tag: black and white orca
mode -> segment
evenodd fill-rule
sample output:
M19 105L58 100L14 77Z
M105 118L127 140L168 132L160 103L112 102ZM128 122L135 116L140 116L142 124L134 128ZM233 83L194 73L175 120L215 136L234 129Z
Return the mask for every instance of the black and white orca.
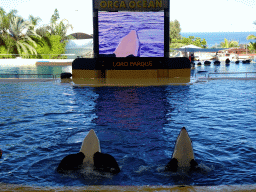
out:
M183 127L180 132L178 137L177 138L172 158L165 168L165 171L168 171L177 172L178 168L184 169L188 169L189 171L193 171L198 169L198 164L194 159L194 154L192 144L192 142L189 136L185 127Z
M96 170L100 172L107 172L111 173L116 174L120 172L120 169L114 157L108 154L102 153L101 153L99 141L93 129L91 129L87 136L84 139L79 153L73 154L67 155L69 156L64 157L57 168L57 172L61 173L65 173L66 171L75 170L81 169L84 166L93 166L95 171Z

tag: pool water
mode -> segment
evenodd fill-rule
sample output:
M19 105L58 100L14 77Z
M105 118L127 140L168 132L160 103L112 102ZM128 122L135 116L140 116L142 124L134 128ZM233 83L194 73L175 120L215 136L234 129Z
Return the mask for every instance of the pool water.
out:
M196 68L192 70L191 71L191 76L194 77L205 77L205 75L208 76L208 73L224 73L243 72L255 72L253 73L246 74L249 76L247 77L256 77L256 64L254 59L250 64L244 64L241 62L238 64L234 64L236 63L232 61L231 60L230 65L226 65L224 60L220 62L222 63L218 66L214 65L213 62L214 61L211 61L211 65L208 66L203 64L201 61L202 65L197 65L198 61L195 61L195 64ZM239 77L245 77L245 74L227 74L229 75L225 75L226 78L226 76ZM219 77L224 76L220 74L216 75L218 74L214 75L211 75L211 77ZM202 71L207 71L203 73L201 73L199 72Z
M62 84L58 82L40 82L0 83L0 147L3 151L3 156L0 160L0 182L7 183L47 186L119 185L215 185L256 184L256 141L256 80L217 80L215 81L203 82L185 86L120 87L77 87L70 84ZM115 157L121 169L120 173L114 176L106 174L102 175L89 171L74 172L67 175L57 174L56 169L62 158L69 154L78 152L84 138L90 129L94 129L100 141L102 153L108 153ZM176 139L183 125L186 127L192 141L196 160L204 171L186 174L180 173L167 173L163 171L164 167L169 161L172 155Z
M6 65L0 64L0 78L52 78L52 75L59 75L64 72L68 72L72 73L72 66L38 66L34 64L30 65L26 65L22 66L16 64L10 65ZM31 75L33 74L48 74L46 75Z

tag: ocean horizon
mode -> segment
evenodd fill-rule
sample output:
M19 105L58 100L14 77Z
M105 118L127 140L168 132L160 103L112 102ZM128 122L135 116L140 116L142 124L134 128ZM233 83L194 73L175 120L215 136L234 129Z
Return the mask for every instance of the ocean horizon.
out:
M254 31L250 32L182 32L180 33L182 37L190 37L188 36L201 37L199 38L204 39L208 42L207 43L208 48L211 48L212 46L219 45L222 41L223 43L225 38L230 41L234 40L239 42L239 44L248 44L251 42L256 42L255 40L246 40L247 36L251 35L255 35L256 37L256 32Z

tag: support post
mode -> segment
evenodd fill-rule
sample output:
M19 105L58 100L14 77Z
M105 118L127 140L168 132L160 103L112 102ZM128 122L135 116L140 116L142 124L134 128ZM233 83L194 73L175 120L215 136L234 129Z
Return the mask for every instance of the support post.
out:
M170 44L169 46L170 34L170 29L169 31L170 26L169 13L170 10L169 5L167 9L166 7L164 10L164 56L165 58L169 58L169 48ZM167 0L168 5L170 4L170 0Z
M95 9L94 7L94 3L93 6L93 44L94 58L98 58L99 56L99 36L98 21L98 9Z

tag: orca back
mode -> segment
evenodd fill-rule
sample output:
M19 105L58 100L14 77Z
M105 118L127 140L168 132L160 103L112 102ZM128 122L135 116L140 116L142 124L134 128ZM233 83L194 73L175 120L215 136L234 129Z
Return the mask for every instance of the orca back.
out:
M78 170L83 164L83 160L85 156L82 152L79 152L79 153L67 155L68 156L64 157L57 168L57 172L62 173L66 172L67 171L74 170Z
M100 153L101 152L96 152L94 155L93 160L94 158L94 166L95 170L99 171L100 172L107 172L111 173L116 174L120 172L120 169L117 162L116 161L114 157L108 154Z

